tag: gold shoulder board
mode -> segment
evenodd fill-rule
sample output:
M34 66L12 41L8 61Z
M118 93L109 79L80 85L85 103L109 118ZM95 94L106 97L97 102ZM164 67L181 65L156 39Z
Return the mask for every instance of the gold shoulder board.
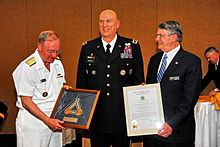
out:
M81 44L84 45L88 44L87 43L87 41L85 41Z
M35 57L33 57L31 58L26 61L24 62L30 66L30 67L36 63Z
M139 41L134 39L133 38L132 43L137 44L138 42Z

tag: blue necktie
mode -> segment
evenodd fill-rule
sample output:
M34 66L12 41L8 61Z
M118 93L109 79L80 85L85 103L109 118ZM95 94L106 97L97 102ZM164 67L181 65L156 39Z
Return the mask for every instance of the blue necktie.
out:
M166 62L167 58L167 55L165 54L162 60L162 62L161 66L157 75L157 79L158 83L160 82L166 69L167 60Z

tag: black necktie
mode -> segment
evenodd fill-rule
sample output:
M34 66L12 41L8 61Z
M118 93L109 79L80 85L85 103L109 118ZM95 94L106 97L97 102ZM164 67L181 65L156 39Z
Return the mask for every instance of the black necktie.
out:
M110 50L111 45L109 44L106 45L107 49L106 52L106 56L109 57L111 55Z

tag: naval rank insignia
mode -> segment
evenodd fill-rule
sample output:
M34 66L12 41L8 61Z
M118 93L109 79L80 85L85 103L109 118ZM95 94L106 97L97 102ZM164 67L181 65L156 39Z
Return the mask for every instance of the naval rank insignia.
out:
M33 57L29 59L24 62L30 66L30 67L36 63L35 57Z

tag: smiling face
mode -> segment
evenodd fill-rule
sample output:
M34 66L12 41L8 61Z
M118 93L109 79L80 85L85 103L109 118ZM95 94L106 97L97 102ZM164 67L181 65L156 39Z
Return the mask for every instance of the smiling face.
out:
M101 12L99 20L99 30L102 37L106 42L111 42L114 38L116 34L118 27L119 29L120 23L120 22L117 18L117 16L115 12L111 10L106 10L102 12Z
M38 50L40 55L42 59L45 64L54 62L54 61L58 56L61 52L60 47L60 40L58 39L53 40L47 39L43 44L39 43L38 44Z
M158 45L158 49L162 50L163 52L167 52L166 53L175 48L179 45L179 42L177 42L177 35L175 34L171 34L165 29L158 29L157 31L157 35L155 41L156 41Z

